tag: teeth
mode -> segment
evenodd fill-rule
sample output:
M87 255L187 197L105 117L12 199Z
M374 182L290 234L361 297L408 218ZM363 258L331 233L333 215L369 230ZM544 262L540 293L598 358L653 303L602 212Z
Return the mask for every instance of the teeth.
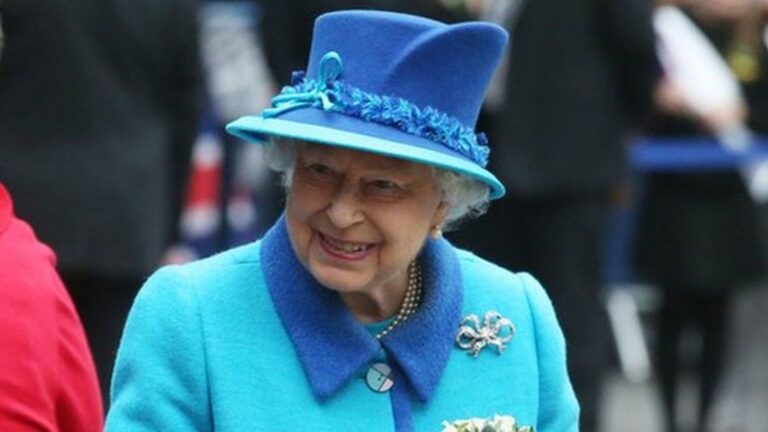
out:
M357 244L342 242L326 237L325 236L325 240L333 247L338 250L342 251L346 253L356 253L365 250L368 246L361 244Z

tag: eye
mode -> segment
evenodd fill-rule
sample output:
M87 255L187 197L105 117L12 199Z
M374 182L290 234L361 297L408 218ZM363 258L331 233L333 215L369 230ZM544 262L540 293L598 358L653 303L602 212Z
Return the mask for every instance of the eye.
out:
M389 191L399 190L400 188L398 184L392 181L380 179L378 180L371 181L371 185L376 188L382 190L391 190Z
M338 172L330 166L317 161L305 161L300 167L301 179L305 180L310 185L326 187L328 186L337 184L341 178Z
M312 173L317 174L323 176L331 176L336 173L329 167L325 165L318 163L313 163L308 166L308 168Z
M373 179L365 184L365 192L367 196L373 198L386 199L388 200L400 197L405 193L405 190L398 182L385 179Z

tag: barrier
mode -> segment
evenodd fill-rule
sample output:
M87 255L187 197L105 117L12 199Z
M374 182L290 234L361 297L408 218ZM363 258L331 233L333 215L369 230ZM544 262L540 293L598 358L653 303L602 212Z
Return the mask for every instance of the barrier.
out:
M637 286L632 283L634 277L631 267L631 253L637 216L635 200L613 210L606 234L603 265L604 278L609 288L606 293L606 305L622 371L628 380L638 383L646 382L652 375L650 352L642 330L641 309L638 300ZM663 172L694 172L736 170L749 162L768 157L768 137L756 137L750 147L743 151L727 150L712 137L641 137L632 142L629 152L629 160L636 175L633 184L635 198L642 192L642 178L644 174Z
M713 138L709 137L643 137L635 139L630 147L630 161L633 168L638 172L653 171L687 171L726 170L733 169L751 160L762 158L768 158L768 137L755 137L753 144L749 149L739 152L726 149Z

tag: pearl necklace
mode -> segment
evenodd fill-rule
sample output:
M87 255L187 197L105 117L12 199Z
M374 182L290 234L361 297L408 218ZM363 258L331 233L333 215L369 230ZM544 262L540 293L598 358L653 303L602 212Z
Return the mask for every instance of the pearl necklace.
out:
M420 305L423 288L423 282L421 268L414 260L409 266L409 270L408 283L403 301L394 320L390 323L388 327L375 336L377 340L382 338L392 331L396 327L407 320L410 316L414 314Z

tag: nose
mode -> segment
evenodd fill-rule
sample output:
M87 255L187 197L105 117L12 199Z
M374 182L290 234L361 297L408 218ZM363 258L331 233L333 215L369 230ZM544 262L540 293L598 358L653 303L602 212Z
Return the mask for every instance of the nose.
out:
M336 228L345 229L355 225L363 221L365 217L363 213L359 195L357 188L353 185L349 184L344 184L338 191L327 207L326 212L331 222Z

